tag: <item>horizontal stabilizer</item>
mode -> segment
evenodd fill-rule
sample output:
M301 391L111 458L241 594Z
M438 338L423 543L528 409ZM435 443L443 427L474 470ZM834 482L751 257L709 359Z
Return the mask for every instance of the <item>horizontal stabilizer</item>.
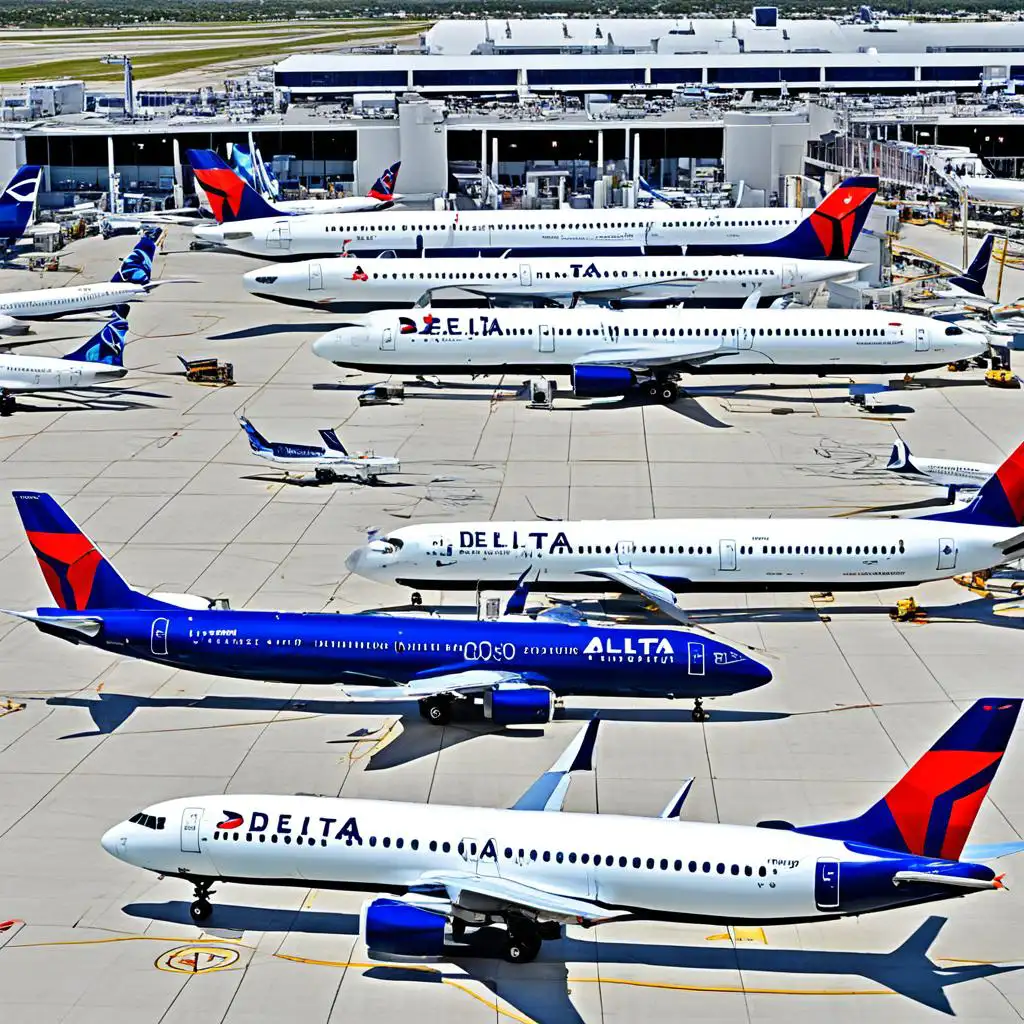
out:
M61 615L57 616L41 614L37 612L19 611L4 609L0 609L0 612L28 621L49 630L77 633L92 638L98 635L102 627L103 623L101 618L90 616Z
M961 854L961 860L967 861L980 862L999 859L1019 853L1024 851L1024 841L1017 840L1008 842L985 844L972 844L965 847Z
M593 754L598 731L599 719L595 717L582 729L548 771L538 778L509 809L515 810L544 811L562 811L572 772L593 770Z

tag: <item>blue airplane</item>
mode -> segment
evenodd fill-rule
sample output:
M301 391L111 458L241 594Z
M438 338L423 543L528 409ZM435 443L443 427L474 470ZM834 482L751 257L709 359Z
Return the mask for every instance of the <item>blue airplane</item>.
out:
M0 248L7 248L23 236L34 211L42 169L39 165L23 165L17 170L0 197Z
M297 683L341 684L349 697L377 701L418 701L422 717L439 725L449 721L456 701L482 702L483 716L500 725L549 722L560 695L695 698L694 720L706 719L702 698L739 693L764 685L773 677L769 668L736 648L703 634L674 628L604 628L558 622L478 621L392 616L216 610L159 599L131 588L49 494L19 490L13 496L28 537L56 606L11 613L60 638L152 662L219 676Z

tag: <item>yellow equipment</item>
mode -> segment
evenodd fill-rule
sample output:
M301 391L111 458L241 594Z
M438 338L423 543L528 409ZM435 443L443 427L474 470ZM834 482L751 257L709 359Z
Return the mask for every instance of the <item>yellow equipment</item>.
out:
M1002 388L1020 388L1020 382L1011 370L1007 369L992 369L985 373L985 382L987 386Z

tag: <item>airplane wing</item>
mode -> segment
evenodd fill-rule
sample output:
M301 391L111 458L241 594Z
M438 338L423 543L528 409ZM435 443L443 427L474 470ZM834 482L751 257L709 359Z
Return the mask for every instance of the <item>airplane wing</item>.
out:
M409 701L447 694L458 694L467 695L497 686L504 688L523 687L531 685L520 673L480 669L466 669L413 679L407 683L397 683L390 685L375 686L356 684L342 684L342 692L351 700L383 701Z
M593 924L623 915L625 911L611 912L587 900L563 895L497 876L486 876L457 871L424 872L411 888L420 892L442 887L453 905L475 910L499 911L520 908L530 911L547 919L564 923Z
M627 589L638 593L657 607L666 615L686 625L691 624L685 610L680 607L675 593L648 575L633 569L621 567L611 567L603 569L586 570L580 574L607 579Z
M561 811L569 785L572 772L593 770L592 759L600 719L595 717L582 729L549 770L539 777L509 809L516 810L545 811Z
M691 292L708 279L705 277L683 276L671 278L661 278L649 280L638 280L634 283L622 282L617 282L615 286L604 289L582 291L578 293L583 299L592 298L613 299L618 298L627 298L646 289L653 289L668 286L675 287L681 294Z
M634 347L620 347L613 345L590 352L574 360L576 366L622 366L635 369L678 366L703 362L733 353L717 344L712 347L705 343L689 344L677 342Z

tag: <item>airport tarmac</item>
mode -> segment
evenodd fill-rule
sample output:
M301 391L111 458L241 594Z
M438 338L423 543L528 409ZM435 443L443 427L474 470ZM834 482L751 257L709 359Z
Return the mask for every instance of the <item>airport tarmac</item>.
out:
M972 1022L1018 1021L1024 1013L1024 859L1005 861L1009 891L838 922L761 929L630 923L571 929L533 964L517 968L484 954L450 964L374 965L357 935L361 894L220 885L210 926L200 931L187 918L192 887L117 863L98 844L103 830L160 798L216 792L304 792L506 806L554 759L595 705L569 699L563 718L542 729L432 728L411 708L351 706L333 689L247 683L175 672L71 646L8 617L0 623L0 1011L13 1024L82 1024L382 1020L597 1022L680 1020L924 1020L951 1013ZM876 506L922 506L942 499L941 491L894 477L883 468L897 431L919 453L995 462L1021 442L1024 394L985 388L980 371L923 374L929 386L896 394L893 406L862 413L848 405L843 381L700 379L676 408L557 401L554 411L531 410L492 380L463 381L448 391L412 385L403 405L359 408L357 393L380 377L346 373L311 355L308 342L340 319L248 297L239 277L255 260L187 250L188 232L173 228L155 274L198 282L163 286L131 310L126 379L88 393L28 397L0 425L0 607L24 609L50 600L7 492L18 487L52 491L135 586L229 598L236 607L351 611L406 604L409 592L347 576L344 559L370 528L441 519L547 516L606 517L742 514L828 516ZM705 595L686 601L704 627L767 652L777 681L753 694L710 702L711 721L694 725L684 703L606 701L594 775L574 781L567 808L656 815L684 777L696 777L685 818L750 823L769 818L805 823L857 813L880 796L974 697L1022 694L1020 621L951 581L915 589L928 623L893 623L888 613L903 590L812 599L808 594ZM404 473L389 487L295 485L250 456L235 416L242 410L273 440L316 441L316 427L337 426L344 442L400 456ZM1011 841L1024 831L1024 739L1012 744L977 821L973 842ZM106 280L132 242L126 238L77 242L66 260L83 268L75 281ZM232 361L237 385L218 389L184 381L176 354ZM99 316L39 326L40 353L67 352L97 327ZM427 606L473 615L467 595L423 594ZM40 286L35 273L1 270L0 290Z

